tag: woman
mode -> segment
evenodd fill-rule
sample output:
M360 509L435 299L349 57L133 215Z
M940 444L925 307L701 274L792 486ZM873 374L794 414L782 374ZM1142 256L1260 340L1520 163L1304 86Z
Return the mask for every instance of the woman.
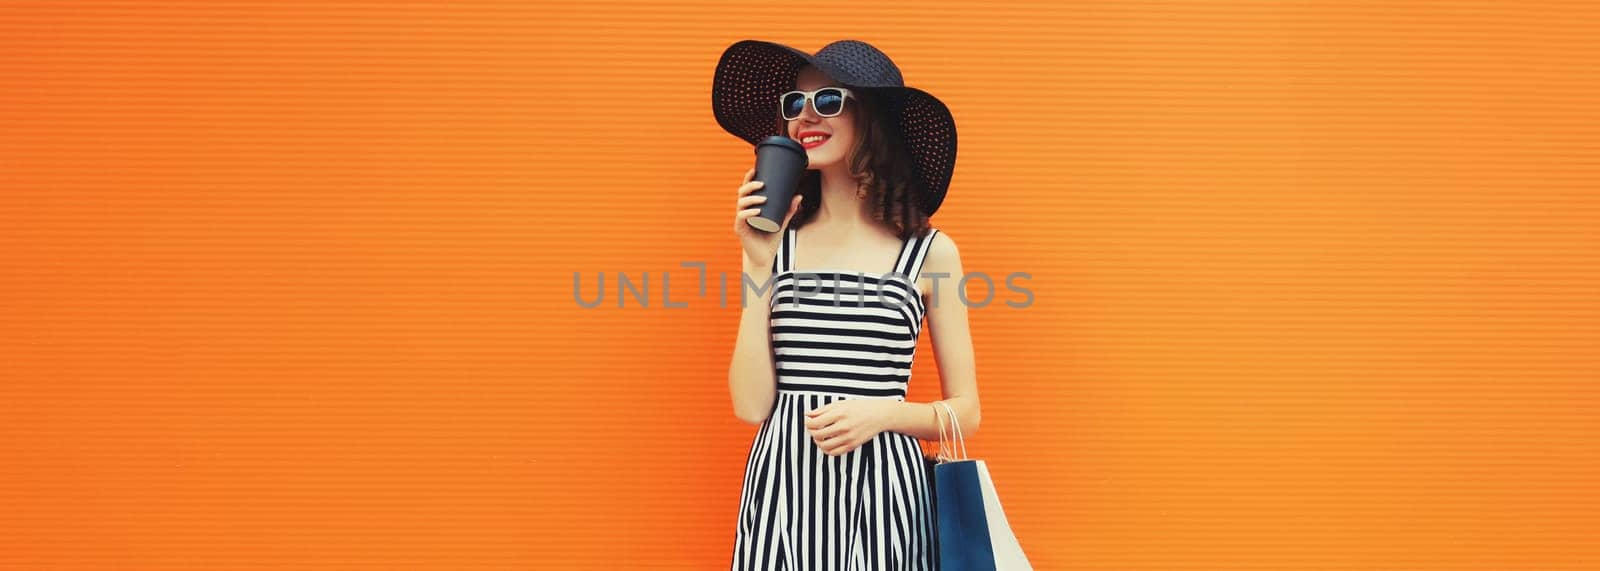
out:
M713 89L713 110L723 128L753 144L779 132L805 145L809 167L777 233L762 232L746 223L765 199L751 169L738 189L734 227L743 248L744 272L755 284L772 283L758 298L745 301L730 369L729 386L736 417L759 426L747 458L732 564L734 570L819 569L934 569L937 555L930 467L917 439L938 440L941 414L933 403L906 402L911 365L924 317L932 332L943 395L966 434L975 433L981 418L966 307L949 293L937 304L933 276L955 284L963 273L955 241L927 223L945 195L955 158L955 128L947 107L928 93L904 85L898 68L880 50L856 40L835 41L813 55L779 44L749 40L731 45L720 60Z

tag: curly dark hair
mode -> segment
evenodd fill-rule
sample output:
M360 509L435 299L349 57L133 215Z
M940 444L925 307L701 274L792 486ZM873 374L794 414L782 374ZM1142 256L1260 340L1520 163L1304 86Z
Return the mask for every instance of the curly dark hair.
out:
M912 198L921 195L921 179L913 172L914 160L900 138L896 118L891 115L885 101L869 90L856 89L846 103L857 105L855 116L856 145L848 155L849 172L867 190L864 199L873 205L872 212L878 221L887 225L903 240L922 235L930 228L929 218ZM811 220L821 205L821 171L807 169L801 178L797 189L803 197L799 210L790 221L789 228L799 228ZM778 114L777 133L788 138L787 122Z

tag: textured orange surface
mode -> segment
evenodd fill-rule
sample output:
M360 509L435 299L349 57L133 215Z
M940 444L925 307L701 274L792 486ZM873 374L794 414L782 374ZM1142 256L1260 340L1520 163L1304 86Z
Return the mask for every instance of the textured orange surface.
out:
M1005 289L971 316L985 417L969 449L988 461L1014 528L1039 570L1596 569L1600 249L1600 13L1592 2L808 2L56 2L0 2L0 566L6 569L725 569L752 427L733 418L725 378L738 314L681 262L705 261L710 278L740 268L729 220L751 149L715 125L708 103L712 68L724 46L750 36L814 50L837 38L866 39L893 55L911 82L951 105L962 137L953 187L934 223L959 242L968 271L1031 273L1032 306ZM912 401L939 399L936 364L925 337L912 382ZM573 296L573 275L608 274L606 304L583 309ZM616 273L649 277L650 306L615 305ZM662 307L663 273L685 308Z

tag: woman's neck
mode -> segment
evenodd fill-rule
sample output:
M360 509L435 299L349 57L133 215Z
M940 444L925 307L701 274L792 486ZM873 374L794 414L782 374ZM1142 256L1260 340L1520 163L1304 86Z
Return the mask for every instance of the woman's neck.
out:
M841 162L821 170L821 204L810 222L830 229L830 233L854 234L858 231L866 230L874 226L873 215L866 200L857 194L862 194L860 184L848 171L848 166Z

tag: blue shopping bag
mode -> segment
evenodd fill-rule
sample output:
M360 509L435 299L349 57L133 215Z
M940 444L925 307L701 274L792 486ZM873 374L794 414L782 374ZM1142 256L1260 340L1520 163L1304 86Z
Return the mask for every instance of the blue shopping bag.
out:
M1033 570L1008 523L984 460L966 458L964 441L953 409L944 401L937 401L947 412L948 420L952 423L953 442L946 451L945 420L940 423L940 451L934 462L933 480L937 518L936 536L939 554L939 568L946 571L964 571L975 570L994 571ZM954 457L959 442L961 458Z

